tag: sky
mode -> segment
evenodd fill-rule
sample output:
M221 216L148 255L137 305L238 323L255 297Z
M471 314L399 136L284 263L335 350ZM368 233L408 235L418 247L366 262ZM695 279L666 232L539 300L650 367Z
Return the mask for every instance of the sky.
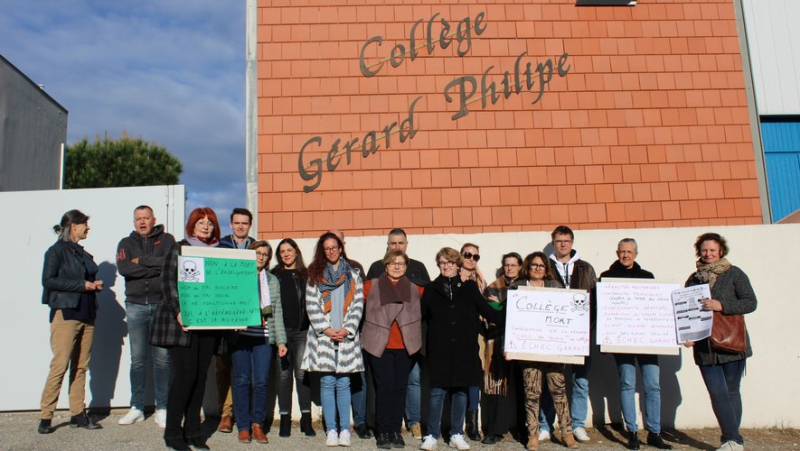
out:
M214 207L226 232L230 209L245 205L245 0L219 0L0 0L0 53L68 110L68 145L86 137L93 140L96 135L118 137L123 131L164 146L184 164L180 182L186 186L188 197L186 212L200 205Z

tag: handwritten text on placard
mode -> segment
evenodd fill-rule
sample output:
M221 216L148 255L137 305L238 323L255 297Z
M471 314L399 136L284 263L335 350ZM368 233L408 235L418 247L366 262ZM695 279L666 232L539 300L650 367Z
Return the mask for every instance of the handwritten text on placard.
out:
M640 347L657 347L676 348L675 325L671 297L671 292L680 286L671 283L616 281L612 279L605 279L597 285L598 316L597 321L597 342L601 345Z

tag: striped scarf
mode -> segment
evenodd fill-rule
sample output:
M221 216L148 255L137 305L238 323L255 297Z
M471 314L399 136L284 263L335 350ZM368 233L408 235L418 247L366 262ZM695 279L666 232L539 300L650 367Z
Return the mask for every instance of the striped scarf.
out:
M346 260L342 258L339 262L338 268L335 268L328 262L322 276L322 280L317 284L320 291L323 302L323 309L325 314L329 313L331 309L331 293L342 285L345 293L345 298L344 311L346 312L354 297L355 286L352 282L352 269Z

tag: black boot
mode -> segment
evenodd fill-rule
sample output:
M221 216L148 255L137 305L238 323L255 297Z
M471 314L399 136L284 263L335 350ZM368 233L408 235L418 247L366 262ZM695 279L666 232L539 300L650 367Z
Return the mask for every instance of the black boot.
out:
M39 425L37 430L39 434L49 434L53 432L52 424L52 420L50 419L40 419Z
M640 442L636 431L631 431L629 432L628 433L628 441L627 448L630 450L639 450L640 448Z
M481 435L478 426L478 411L476 410L474 411L466 411L466 433L469 439L473 441L481 441Z
M280 418L279 437L290 437L291 433L291 429L292 423L290 414L281 414Z
M75 428L83 428L91 430L97 429L101 429L102 426L94 422L84 411L81 414L70 417L70 427Z
M306 436L311 437L316 436L316 433L313 428L312 423L311 412L305 412L301 414L300 427L301 432L305 434Z
M647 445L654 447L658 449L667 450L671 450L672 446L664 442L660 434L658 433L649 432L647 439Z
M381 432L375 434L376 438L376 447L379 449L391 449L392 445L391 440L389 433Z
M211 449L207 442L205 438L198 436L193 437L188 437L187 440L188 444L196 451L210 451Z

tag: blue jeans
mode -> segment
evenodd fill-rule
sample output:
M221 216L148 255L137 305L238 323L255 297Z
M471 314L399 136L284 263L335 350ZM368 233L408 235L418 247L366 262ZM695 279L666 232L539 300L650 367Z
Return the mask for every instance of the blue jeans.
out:
M573 429L585 427L585 422L588 412L589 381L588 377L591 366L591 358L586 356L584 365L571 365L571 369L573 388L570 409L573 422ZM540 430L551 432L555 420L556 412L549 390L543 390L541 400L540 423Z
M350 374L345 374L325 373L320 380L320 393L323 413L326 425L326 432L332 430L337 430L336 425L336 415L338 410L340 425L339 432L349 430L350 424L351 392L350 394Z
M233 397L234 413L238 431L250 430L253 423L257 423L263 426L266 415L267 393L267 386L272 356L272 348L267 337L253 337L240 335L231 353L231 359L233 366L232 391ZM252 404L251 401L251 389L252 391Z
M713 410L721 429L722 435L721 442L734 441L740 444L745 443L739 432L742 414L742 403L740 391L740 384L745 365L745 359L729 363L714 365L701 365L699 368L711 400Z
M631 432L637 431L635 394L636 390L636 361L638 361L642 374L642 379L645 395L645 424L648 431L655 433L660 433L660 411L661 407L660 372L657 355L614 354L617 365L620 382L620 402L625 423L627 430Z
M414 363L408 377L405 406L405 418L407 427L410 428L414 425L420 423L421 419L421 397L420 374L420 367L419 358L414 359Z
M151 325L152 327L158 303L146 305L126 302L126 307L130 349L131 355L130 375L131 393L131 407L143 411L144 407L147 372L148 353L152 356L154 369L155 400L157 409L166 409L170 379L170 362L168 349L149 345Z
M353 419L353 424L356 426L367 423L367 395L368 391L366 373L367 372L363 371L353 377L360 377L360 383L354 382L351 387L351 395ZM364 356L364 361L366 361L368 357Z
M446 394L451 393L451 414L450 435L463 434L463 427L465 416L468 396L467 391L467 387L456 387L450 388L434 387L430 387L430 392L427 433L437 439L441 436L441 420Z
M476 411L479 409L480 399L480 386L477 385L473 386L468 386L468 400L466 409L469 411Z

